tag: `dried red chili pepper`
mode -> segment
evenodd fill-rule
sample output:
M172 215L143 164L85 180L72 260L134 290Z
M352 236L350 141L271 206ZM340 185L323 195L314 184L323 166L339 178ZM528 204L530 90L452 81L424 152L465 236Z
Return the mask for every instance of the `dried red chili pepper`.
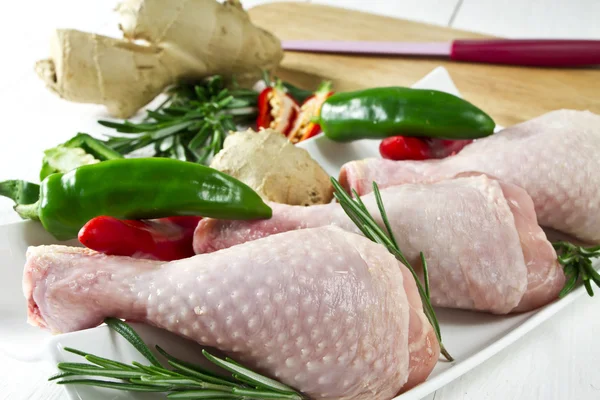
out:
M300 109L300 113L293 128L288 136L291 143L296 143L312 137L321 132L321 126L314 121L319 117L321 108L324 102L334 93L331 89L331 82L326 81L322 83L314 94L305 100Z
M258 108L257 127L266 129L271 128L287 136L293 128L300 109L299 105L293 97L286 92L280 81L275 86L266 88L259 94L258 101Z
M110 255L132 256L138 258L147 258L168 261L190 257L194 255L192 243L194 230L202 217L190 216L171 217L154 220L121 220L111 217L101 216L92 219L81 228L78 237L80 242L87 247L102 253Z

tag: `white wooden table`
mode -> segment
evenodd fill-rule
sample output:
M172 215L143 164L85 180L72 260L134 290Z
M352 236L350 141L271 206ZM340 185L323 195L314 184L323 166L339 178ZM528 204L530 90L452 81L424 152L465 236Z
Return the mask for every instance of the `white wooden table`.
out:
M97 129L93 122L103 111L92 106L67 104L46 91L33 72L34 61L47 55L47 38L55 27L70 27L110 34L118 34L111 11L116 0L77 1L73 0L24 0L0 2L0 35L3 39L0 67L0 113L1 117L0 180L12 178L36 180L43 150L69 138L77 131ZM587 400L600 399L600 348L597 344L600 336L599 304L597 299L584 298L566 309L521 340L471 372L433 394L426 400L543 400ZM318 0L322 3L508 37L600 39L600 0L369 0ZM56 400L66 398L61 388L44 381L54 371L47 365L18 363L0 355L0 399L20 400L25 399ZM0 198L0 223L17 221L9 201ZM260 0L248 0L243 3L248 7L265 2Z

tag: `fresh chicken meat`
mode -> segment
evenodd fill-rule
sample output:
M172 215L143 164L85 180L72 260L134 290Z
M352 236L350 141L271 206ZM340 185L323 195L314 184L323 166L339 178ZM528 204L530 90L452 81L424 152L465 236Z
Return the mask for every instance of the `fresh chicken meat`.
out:
M439 347L432 328L422 311L422 305L411 273L383 247L355 234L333 227L324 227L280 234L217 252L168 263L124 257L103 255L87 249L56 246L33 247L28 250L23 285L28 304L29 323L58 332L70 332L96 326L109 316L146 322L223 351L233 358L281 381L316 399L390 399L396 394L425 380L437 362Z
M347 163L341 170L340 181L346 188L354 189L361 195L371 192L373 180L382 188L406 183L427 182L448 178L465 171L479 171L524 188L532 198L540 225L558 230L587 242L600 243L600 122L600 116L587 111L558 110L503 130L495 135L476 141L466 147L457 155L441 160L419 161L394 161L379 159L369 159Z
M532 201L525 191L513 185L503 183L483 175L476 175L428 184L410 184L388 188L381 192L387 213L399 246L412 265L420 265L419 252L423 252L428 262L432 304L439 306L484 311L501 314L534 309L555 300L564 283L564 277L553 248L537 223ZM349 231L359 232L338 203L307 207L272 204L273 216L270 220L248 221L202 220L195 232L194 248L197 253L206 253L281 232L327 225L335 225ZM377 206L373 195L367 195L362 198L370 213L381 223Z

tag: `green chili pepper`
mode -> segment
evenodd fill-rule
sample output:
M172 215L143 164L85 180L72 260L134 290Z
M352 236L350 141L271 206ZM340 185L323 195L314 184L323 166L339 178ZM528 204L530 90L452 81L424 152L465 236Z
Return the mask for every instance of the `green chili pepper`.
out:
M32 204L38 201L39 199L40 186L36 184L20 180L8 180L6 181L0 182L0 195L11 199L18 205Z
M414 89L399 87L382 87L353 92L345 92L337 93L327 99L321 109L319 123L328 139L342 142L363 139L379 139L396 135L440 138L447 139L475 139L493 134L495 122L484 112L470 103L450 94L433 90Z
M80 167L69 172L52 174L41 182L39 196L39 201L33 204L18 203L15 210L23 217L41 221L45 229L61 241L76 237L80 227L96 216L109 216L121 219L147 219L171 216L194 215L224 219L242 219L271 218L271 208L266 205L258 194L241 182L216 170L198 164L163 158L137 158L112 160Z

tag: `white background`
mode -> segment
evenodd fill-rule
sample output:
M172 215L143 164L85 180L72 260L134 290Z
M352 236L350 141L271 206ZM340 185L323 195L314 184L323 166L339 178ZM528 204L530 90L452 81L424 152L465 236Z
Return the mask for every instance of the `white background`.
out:
M111 11L115 0L96 0L10 1L0 1L0 138L0 180L12 178L36 180L43 150L69 138L78 131L101 132L93 121L103 115L101 109L93 106L67 104L46 91L33 72L34 61L47 55L48 38L53 28L69 27L109 34L117 34L116 23ZM474 370L430 396L426 400L589 400L600 399L600 335L599 300L587 298L576 302L518 342ZM386 1L338 0L320 0L321 3L507 37L600 39L600 0L390 0ZM20 400L25 399L57 400L65 397L61 388L45 382L45 378L54 372L49 366L15 362L0 355L0 399ZM0 223L18 221L8 200L0 199ZM267 1L244 1L246 8Z

